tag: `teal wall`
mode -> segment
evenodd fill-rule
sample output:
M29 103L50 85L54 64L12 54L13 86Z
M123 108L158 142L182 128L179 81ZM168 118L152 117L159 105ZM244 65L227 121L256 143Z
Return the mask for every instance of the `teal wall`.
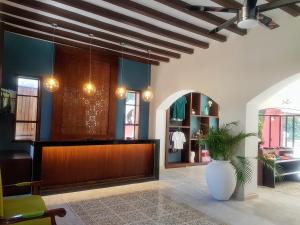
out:
M38 40L7 32L5 32L4 41L4 57L3 80L3 88L16 90L16 79L18 76L37 77L41 77L50 73L52 68L53 45L47 42ZM124 60L124 82L130 89L137 90L143 90L147 85L147 64L140 63L128 60ZM29 149L29 145L22 143L12 143L11 140L13 136L13 115L0 115L0 150L16 150ZM51 133L51 126L52 98L51 94L42 89L41 123L41 140L49 140ZM141 107L141 138L148 138L149 104L142 102ZM117 117L116 138L123 138L124 111L125 103L124 101L119 101L118 104Z
M9 89L16 90L17 76L32 77L41 77L50 73L51 73L52 65L53 45L50 43L22 36L7 32L4 33L4 52L3 83L3 87ZM21 150L30 148L28 144L20 143L12 143L11 140L13 136L13 115L0 115L0 150L6 150L19 149ZM52 95L42 90L41 97L42 104L41 109L41 140L46 140L50 137L52 100L51 96Z
M148 85L147 82L151 80L148 74L148 65L146 64L124 59L123 76L123 85L125 85L127 89L129 89L142 92ZM145 103L141 98L140 117L140 139L144 139L148 138L149 112L149 103ZM123 139L124 135L124 127L125 104L125 100L120 100L122 101L118 101L117 115L116 126L116 139ZM119 83L120 85L120 80L121 68L119 68ZM121 61L119 64L121 65Z

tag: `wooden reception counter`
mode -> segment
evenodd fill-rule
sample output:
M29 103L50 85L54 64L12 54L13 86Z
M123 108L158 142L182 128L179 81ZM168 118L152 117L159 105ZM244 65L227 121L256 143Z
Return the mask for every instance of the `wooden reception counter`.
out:
M107 185L159 179L159 140L136 140L132 141L118 140L101 140L97 141L75 141L53 142L35 142L33 145L33 180L42 180L42 192L47 193L62 192Z

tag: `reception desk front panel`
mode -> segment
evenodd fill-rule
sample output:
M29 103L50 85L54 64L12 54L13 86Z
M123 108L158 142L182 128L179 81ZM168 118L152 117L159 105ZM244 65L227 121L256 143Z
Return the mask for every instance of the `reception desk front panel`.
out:
M39 142L35 143L34 152L34 167L33 180L42 180L42 190L64 190L76 187L85 187L93 185L99 185L142 180L151 180L158 179L159 152L159 141L155 140L146 140L142 141L111 141L112 143L108 141L76 142Z

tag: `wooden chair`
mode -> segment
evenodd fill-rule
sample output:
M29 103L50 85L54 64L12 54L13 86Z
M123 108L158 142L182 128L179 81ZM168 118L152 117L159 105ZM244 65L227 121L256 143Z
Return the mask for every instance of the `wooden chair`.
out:
M8 224L27 225L56 225L55 216L63 217L66 215L66 211L64 208L60 208L48 210L40 194L40 182L23 182L17 184L2 186L1 172L0 174L0 225ZM30 186L32 189L32 195L12 196L3 198L3 189L15 187L23 187L26 186Z

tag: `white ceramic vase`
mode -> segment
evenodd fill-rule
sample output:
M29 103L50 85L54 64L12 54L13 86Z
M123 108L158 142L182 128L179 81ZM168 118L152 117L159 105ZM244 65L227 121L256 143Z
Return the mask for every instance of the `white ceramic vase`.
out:
M230 162L231 161L227 161L213 160L213 161L209 163L206 169L206 179L209 191L211 194L215 199L224 201L225 200L229 200L233 193L235 189L237 181L236 182L236 177L234 168Z

